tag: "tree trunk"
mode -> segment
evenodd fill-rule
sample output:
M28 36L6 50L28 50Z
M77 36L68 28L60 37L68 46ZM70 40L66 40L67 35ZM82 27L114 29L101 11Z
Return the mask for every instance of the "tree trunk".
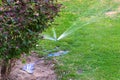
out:
M15 61L15 59L12 59L8 60L3 60L1 66L1 80L11 80L9 74L10 76L11 69L14 67L16 59Z
M1 72L1 80L8 80L8 75L9 77L8 70L9 65L8 67L9 61L4 60L2 61Z

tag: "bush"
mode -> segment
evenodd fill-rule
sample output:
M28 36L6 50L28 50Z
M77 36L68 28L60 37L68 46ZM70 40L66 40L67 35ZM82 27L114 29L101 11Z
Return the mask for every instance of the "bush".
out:
M35 46L36 43L39 38L39 34L46 28L54 21L54 17L56 16L60 9L60 6L62 6L55 1L57 0L7 0L3 0L2 3L2 5L0 7L0 57L2 62L1 66L2 64L1 72L2 80L7 80L10 73L11 69L15 64L16 59L20 58L21 54L25 53L27 54L30 50L31 48ZM8 1L10 2L7 2Z

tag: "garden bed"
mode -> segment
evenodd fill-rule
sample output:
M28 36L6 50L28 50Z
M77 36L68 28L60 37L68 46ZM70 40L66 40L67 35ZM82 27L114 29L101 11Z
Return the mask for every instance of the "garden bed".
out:
M50 60L48 61L42 58L39 58L38 55L37 55L34 53L32 53L32 55L25 57L24 55L24 57L26 60L26 62L24 63L22 63L23 60L23 56L22 59L17 61L16 64L12 70L10 77L12 80L56 80L56 75L54 71L54 65L52 60ZM35 64L35 68L33 74L31 74L23 70L22 71L23 66L30 63L34 63L35 61L39 61L38 60L40 61Z

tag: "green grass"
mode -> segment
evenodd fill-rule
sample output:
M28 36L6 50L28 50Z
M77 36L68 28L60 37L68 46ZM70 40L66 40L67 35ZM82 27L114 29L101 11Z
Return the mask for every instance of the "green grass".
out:
M103 14L107 12L108 11L116 10L117 6L118 8L119 3L115 3L114 0L65 0L61 0L60 2L65 6L60 13L60 17L56 17L56 21L52 24L59 24L57 25L52 25L52 27L55 27L57 34L58 35L62 34L65 30L72 26L75 23L74 27L79 27L84 23L88 22L92 19L90 18L94 16L96 21L79 29L70 35L65 38L55 42L56 41L45 40L39 41L39 45L41 45L43 49L50 50L58 46L63 50L70 50L69 54L64 55L59 57L54 57L56 58L58 62L56 65L56 69L55 69L59 79L62 80L120 80L120 16L119 14L113 17L108 17ZM44 32L44 33L52 35L51 27ZM78 73L79 70L83 71L82 72ZM40 54L44 52L40 51ZM48 53L43 53L46 54Z

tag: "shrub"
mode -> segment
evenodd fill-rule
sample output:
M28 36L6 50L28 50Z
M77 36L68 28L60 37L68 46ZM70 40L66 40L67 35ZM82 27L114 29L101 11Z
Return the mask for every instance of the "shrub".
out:
M20 58L21 54L25 53L27 54L30 50L31 48L35 46L36 43L39 38L39 34L46 28L54 21L54 17L58 14L61 5L56 2L56 0L3 0L2 3L2 5L0 7L0 57L2 62L1 71L2 80L7 80L9 75L11 71L11 69L15 64L16 59Z

